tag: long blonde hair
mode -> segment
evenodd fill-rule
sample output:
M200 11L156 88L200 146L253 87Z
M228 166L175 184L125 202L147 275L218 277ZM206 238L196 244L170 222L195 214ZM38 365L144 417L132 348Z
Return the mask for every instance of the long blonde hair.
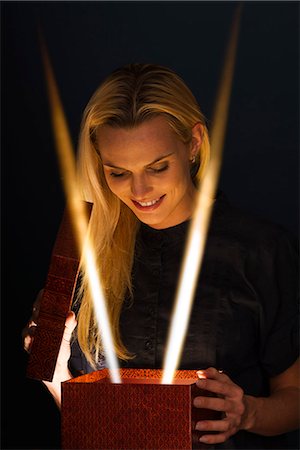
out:
M200 110L196 100L181 78L171 70L161 66L149 64L131 64L114 71L99 87L90 100L83 114L79 143L78 168L79 179L84 199L94 204L90 225L91 238L96 254L100 278L104 289L117 357L125 360L131 358L122 342L119 329L120 315L125 294L132 292L131 275L136 235L139 225L139 221L129 208L116 197L107 186L99 153L97 147L97 140L100 125L124 128L132 128L158 115L164 116L181 141L191 143L193 126L197 123L203 124L203 139L194 165L191 170L191 175L194 181L200 181L208 163L210 152L209 139L204 117ZM101 338L94 315L93 305L88 288L88 280L83 272L81 287L81 302L78 318L78 341L87 359L93 367L102 351Z

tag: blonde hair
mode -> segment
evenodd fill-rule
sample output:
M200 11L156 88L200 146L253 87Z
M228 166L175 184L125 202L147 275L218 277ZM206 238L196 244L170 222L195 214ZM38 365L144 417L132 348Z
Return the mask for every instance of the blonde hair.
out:
M197 123L203 124L203 133L201 146L191 172L194 182L200 181L208 163L210 152L209 139L204 117L199 108L196 99L179 76L171 70L162 66L147 64L131 64L114 71L100 86L93 95L84 111L79 142L78 169L79 179L84 199L94 204L90 225L91 238L96 254L100 277L104 289L117 357L125 360L131 357L122 343L119 327L119 321L124 297L128 293L132 293L131 276L136 235L139 225L139 221L130 209L115 196L107 186L97 145L97 139L101 125L109 125L113 127L132 128L156 116L164 116L181 141L191 143L193 126ZM94 315L93 305L88 288L88 280L83 272L81 288L81 302L78 318L78 341L87 359L93 367L102 351L101 338Z

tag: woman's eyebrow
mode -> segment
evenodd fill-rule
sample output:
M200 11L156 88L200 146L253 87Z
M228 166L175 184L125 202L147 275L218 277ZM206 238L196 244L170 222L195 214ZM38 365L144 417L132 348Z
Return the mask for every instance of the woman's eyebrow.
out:
M171 153L161 156L157 158L151 162L147 164L146 165L146 166L150 166L170 156L174 154L174 152L171 152ZM103 162L103 165L108 167L121 170L125 170L126 171L127 169L117 166L107 161L108 162Z
M153 161L146 165L148 166L152 165L170 156L174 154L174 152L172 152L168 154L163 156L159 157Z
M120 167L114 165L109 162L105 163L106 162L103 162L103 166L106 166L112 168L126 171L127 169Z

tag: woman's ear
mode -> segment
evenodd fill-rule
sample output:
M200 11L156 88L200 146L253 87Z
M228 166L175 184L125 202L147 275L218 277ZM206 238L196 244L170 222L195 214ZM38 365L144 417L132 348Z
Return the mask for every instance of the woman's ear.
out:
M201 146L203 138L203 125L200 123L196 123L192 129L192 138L190 152L190 159L194 159L197 155Z

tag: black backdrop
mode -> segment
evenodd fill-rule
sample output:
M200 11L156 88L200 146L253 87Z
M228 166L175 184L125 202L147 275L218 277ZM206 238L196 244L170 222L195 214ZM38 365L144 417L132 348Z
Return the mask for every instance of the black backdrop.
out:
M52 247L64 205L64 199L52 136L47 99L37 37L37 24L41 25L50 52L75 147L83 108L92 93L104 77L113 69L128 62L153 62L172 67L183 77L196 96L206 117L210 121L225 47L236 2L53 2L1 2L2 64L2 250L2 448L59 448L59 414L50 396L40 384L25 377L27 355L22 351L21 330L30 315L32 302L45 280ZM299 101L298 84L298 2L244 2L237 61L225 147L225 156L220 185L233 203L280 224L298 234L298 105Z

